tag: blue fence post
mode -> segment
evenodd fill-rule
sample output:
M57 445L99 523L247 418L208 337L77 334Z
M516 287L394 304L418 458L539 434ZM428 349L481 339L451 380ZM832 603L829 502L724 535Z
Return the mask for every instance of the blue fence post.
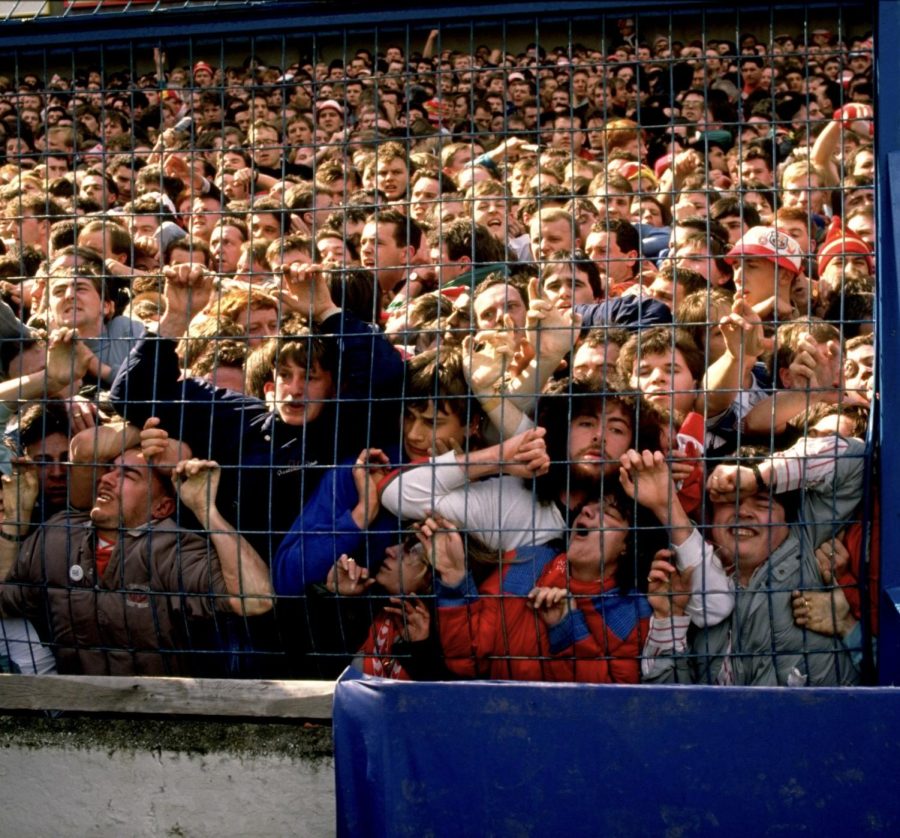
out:
M878 303L877 356L881 419L879 423L881 522L881 577L879 655L879 683L886 685L900 683L900 512L900 506L895 501L898 491L896 481L900 471L900 449L891 433L895 417L900 415L900 354L896 351L900 336L900 288L897 283L900 264L900 200L900 92L896 86L895 51L900 39L900 5L893 0L880 0L877 11L876 52L876 147L880 187L876 193L877 211L878 261L877 293Z

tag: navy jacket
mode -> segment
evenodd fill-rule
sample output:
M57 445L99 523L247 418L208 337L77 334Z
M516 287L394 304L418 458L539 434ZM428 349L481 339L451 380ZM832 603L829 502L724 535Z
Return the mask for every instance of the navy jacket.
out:
M217 500L224 516L253 543L265 560L272 556L303 505L333 465L351 456L355 458L366 445L380 445L375 429L379 429L388 443L397 439L397 424L378 422L379 409L391 406L402 391L404 371L402 359L382 334L345 311L327 319L319 330L337 342L338 369L334 375L339 397L325 405L318 418L302 426L288 425L261 400L231 391L214 388L209 382L195 378L181 379L175 341L153 337L144 338L134 349L113 384L111 398L118 413L140 427L151 416L157 416L169 434L190 444L194 456L215 459L223 468Z

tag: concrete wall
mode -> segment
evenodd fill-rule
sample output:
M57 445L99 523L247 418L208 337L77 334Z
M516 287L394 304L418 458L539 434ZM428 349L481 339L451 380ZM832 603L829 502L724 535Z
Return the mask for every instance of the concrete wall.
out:
M0 716L0 786L5 803L0 809L0 836L216 836L268 835L327 836L335 834L333 753L330 727L297 723L226 723L207 721L75 718L52 719Z

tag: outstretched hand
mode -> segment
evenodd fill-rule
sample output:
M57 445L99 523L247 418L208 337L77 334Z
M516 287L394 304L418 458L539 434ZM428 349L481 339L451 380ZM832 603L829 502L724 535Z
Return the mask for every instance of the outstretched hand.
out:
M534 277L529 282L529 307L526 317L527 340L534 350L539 362L544 355L559 360L573 349L580 336L583 318L571 308L563 309L559 308L544 297L540 292L538 279Z
M20 532L27 531L38 497L40 484L36 466L29 457L17 457L12 460L12 475L3 475L2 480L3 517L6 522L18 524Z
M61 327L51 332L49 337L46 370L48 392L52 394L57 393L65 387L79 380L87 373L89 364L93 354L85 344L77 340L78 336L76 329Z
M456 587L462 583L466 575L466 554L464 542L456 526L448 520L437 514L432 514L417 526L417 538L426 550L430 563L446 587Z
M676 492L669 465L664 454L659 451L646 450L642 452L631 449L620 457L620 483L626 494L655 513L665 515Z

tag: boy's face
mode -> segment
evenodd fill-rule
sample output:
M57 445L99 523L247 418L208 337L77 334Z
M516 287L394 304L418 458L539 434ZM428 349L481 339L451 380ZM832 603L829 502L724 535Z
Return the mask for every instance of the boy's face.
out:
M390 223L370 221L366 223L361 236L360 249L362 266L371 270L379 270L401 268L407 264L409 259L408 248L401 247L396 241L394 224Z
M254 242L263 241L272 241L281 236L282 232L280 221L274 214L263 212L251 214L251 234Z
M651 403L670 412L685 413L690 411L696 398L697 384L679 349L659 353L642 353L631 378L631 386L639 390Z
M404 413L403 426L404 449L408 460L420 459L452 449L454 444L463 447L469 432L462 417L439 406L436 411L434 402L430 402L426 407L408 407Z
M776 264L767 258L743 257L735 260L734 267L734 283L738 295L743 295L746 301L753 305L763 302L776 295Z
M585 343L578 347L573 358L573 376L580 381L590 381L600 384L605 383L609 370L614 370L619 352L619 345L610 342L603 346L595 346Z
M413 186L411 192L410 212L417 221L425 221L436 205L436 201L440 191L440 183L436 178L420 177Z
M586 251L589 257L597 264L604 290L608 295L609 285L627 281L633 277L635 264L638 254L634 251L625 252L619 246L616 234L603 231L590 233L586 245Z
M376 170L376 187L384 192L389 201L397 201L405 197L409 175L406 165L398 157L394 159L380 162Z
M487 227L496 239L505 242L507 237L507 230L509 214L509 206L504 197L496 195L486 195L476 199L473 204L473 218L475 222Z
M563 219L551 220L542 220L537 216L531 223L530 228L532 253L535 260L547 260L551 254L558 251L571 252L575 245L573 238L572 225L570 221Z
M481 329L492 329L501 328L507 315L511 320L514 328L523 329L526 321L527 309L518 289L512 286L498 284L490 287L481 292L474 300L473 307L477 326Z
M320 415L326 402L334 397L333 379L331 373L315 362L307 368L289 360L278 365L275 372L274 385L267 385L267 389L274 392L275 408L284 422L289 425L300 426L313 421Z
M595 296L586 273L578 271L571 265L561 265L543 281L543 295L560 310L570 310L574 304L587 304L595 302Z
M632 197L628 194L623 193L608 187L605 192L594 197L594 203L598 213L598 220L613 219L629 220L630 216Z

